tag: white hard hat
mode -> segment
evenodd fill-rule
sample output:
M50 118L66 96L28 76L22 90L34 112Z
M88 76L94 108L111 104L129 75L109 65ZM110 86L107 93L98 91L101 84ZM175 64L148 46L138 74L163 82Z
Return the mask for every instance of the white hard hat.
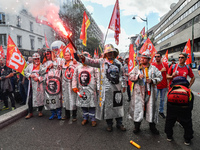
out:
M34 53L32 56L33 59L38 58L40 58L40 55L38 53Z

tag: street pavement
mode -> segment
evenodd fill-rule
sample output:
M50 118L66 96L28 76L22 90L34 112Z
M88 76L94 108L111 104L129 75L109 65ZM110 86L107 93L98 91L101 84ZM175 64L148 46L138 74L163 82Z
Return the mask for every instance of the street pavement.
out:
M194 138L193 138L190 146L183 145L184 141L183 137L184 129L177 124L174 127L174 141L170 142L166 141L166 136L164 132L164 128L165 120L159 117L159 122L157 125L158 130L160 131L160 135L154 135L150 132L148 124L144 119L141 126L141 132L136 135L132 132L134 127L132 119L130 120L127 112L129 103L125 100L125 115L123 119L127 130L125 133L117 129L114 124L114 128L113 132L106 132L106 121L97 121L97 126L92 128L91 122L84 126L81 125L82 118L80 109L78 109L78 118L77 122L73 122L70 120L66 120L64 121L55 119L53 120L47 120L51 113L48 111L44 111L44 117L37 117L38 113L36 110L34 113L34 117L27 120L23 118L16 121L0 130L0 150L58 150L116 150L125 150L138 149L129 143L131 139L141 146L141 149L155 150L159 150L163 149L168 150L196 150L200 149L200 129L199 131L200 123L200 112L199 108L200 104L200 86L199 87L200 78L197 73L197 70L193 70L196 78L194 85L192 87L195 97L193 112L193 120ZM126 94L125 97L127 99Z

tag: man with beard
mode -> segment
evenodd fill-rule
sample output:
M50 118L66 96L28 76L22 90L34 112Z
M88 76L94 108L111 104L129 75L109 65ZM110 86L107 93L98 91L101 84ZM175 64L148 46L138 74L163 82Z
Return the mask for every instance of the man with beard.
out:
M147 121L149 122L150 129L153 134L159 134L159 132L156 128L156 124L158 121L158 112L156 109L156 95L157 89L156 85L162 80L162 75L160 71L154 66L153 66L149 63L151 59L151 57L149 51L144 51L146 52L143 52L140 58L140 65L135 67L134 68L129 74L129 80L133 82L134 82L134 89L129 108L129 112L134 122L135 127L133 131L135 133L141 132L140 131L140 126L142 121L145 115Z

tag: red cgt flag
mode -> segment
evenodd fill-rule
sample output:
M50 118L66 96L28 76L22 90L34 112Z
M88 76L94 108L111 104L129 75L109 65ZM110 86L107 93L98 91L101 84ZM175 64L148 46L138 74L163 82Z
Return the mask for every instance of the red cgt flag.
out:
M165 55L162 60L164 62L168 64L168 50L167 50Z
M145 27L141 30L140 34L143 39L145 36Z
M51 47L49 47L46 35L45 33L45 42L46 48L50 49L49 48Z
M114 31L115 31L115 36L114 34L115 41L117 45L119 44L119 40L120 28L120 14L119 1L117 0L116 1L112 15L109 25L109 26L108 28Z
M13 41L10 36L8 36L7 49L6 65L7 66L10 68L15 70L19 72L23 75L24 75L24 69L25 69L27 65L25 60L21 53Z
M87 38L87 28L88 28L90 24L90 20L89 20L87 15L85 11L84 11L83 15L83 19L81 31L80 38L81 39L83 40L82 43L85 47L86 46Z
M184 52L188 54L186 62L185 61L186 65L187 65L192 63L191 50L191 48L190 39L189 39L185 47L184 48L183 52Z
M5 55L2 45L0 47L0 58L5 58Z
M130 73L132 71L136 64L135 63L136 55L134 51L133 44L130 44L129 51L129 58L128 69L128 73ZM133 81L132 83L129 79L128 82L128 83L130 87L131 92L133 88L132 89L133 83Z
M151 59L150 63L153 61L154 57L157 52L157 51L149 38L148 38L143 45L139 52L141 54L146 51L149 51L151 55Z

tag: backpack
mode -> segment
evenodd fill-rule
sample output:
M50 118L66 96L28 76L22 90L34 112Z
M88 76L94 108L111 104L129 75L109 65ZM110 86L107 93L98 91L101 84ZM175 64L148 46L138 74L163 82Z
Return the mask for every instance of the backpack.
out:
M186 87L182 85L174 85L169 91L167 95L168 101L168 103L175 105L182 106L188 106L190 101L192 100L192 97L191 90Z

